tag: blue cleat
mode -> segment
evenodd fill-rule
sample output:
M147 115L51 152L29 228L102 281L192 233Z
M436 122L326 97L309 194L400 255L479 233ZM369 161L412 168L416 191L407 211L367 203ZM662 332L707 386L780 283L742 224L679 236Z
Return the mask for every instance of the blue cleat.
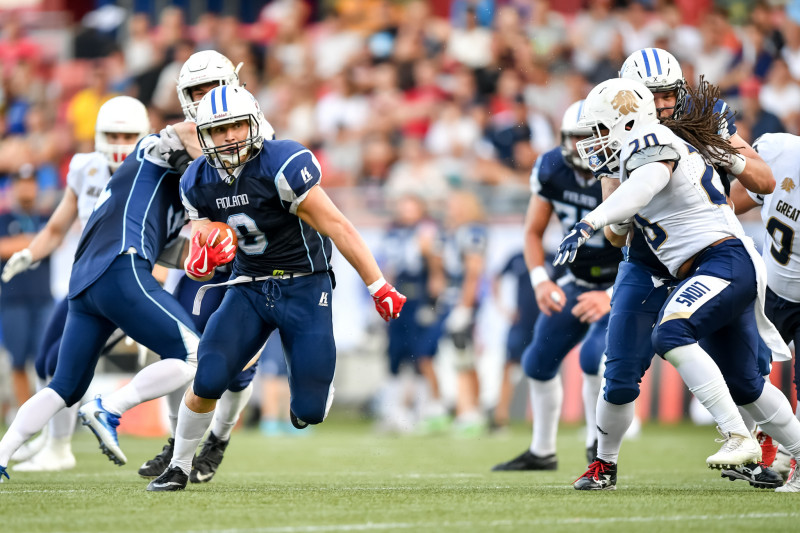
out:
M7 472L6 467L2 466L0 466L0 483L3 483L3 476L5 476L5 478L10 480L10 476Z
M127 461L126 457L119 446L116 428L119 424L119 417L109 412L103 408L100 396L80 407L78 414L82 421L82 424L87 426L94 433L100 444L100 448L103 453L108 456L111 461L120 466L124 465Z

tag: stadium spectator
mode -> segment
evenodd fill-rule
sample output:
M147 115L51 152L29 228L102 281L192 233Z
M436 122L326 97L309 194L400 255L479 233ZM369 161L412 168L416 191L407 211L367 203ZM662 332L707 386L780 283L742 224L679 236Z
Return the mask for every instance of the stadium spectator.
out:
M737 120L737 125L741 136L749 142L754 141L766 133L780 133L786 131L784 125L777 116L761 107L760 100L761 83L756 78L750 78L740 83L739 92L741 107L741 112Z
M17 408L21 406L31 397L32 388L28 378L27 365L33 361L53 304L53 299L50 288L50 259L44 259L33 269L8 282L0 282L0 323L3 329L3 341L12 359L12 379ZM0 260L4 266L12 254L26 247L47 221L47 217L40 214L37 208L38 185L30 164L12 176L12 195L14 203L11 211L0 216Z
M69 102L67 110L67 119L72 128L76 151L86 153L92 152L95 134L95 125L100 106L116 95L108 89L108 73L102 59L92 63L87 86L72 97Z

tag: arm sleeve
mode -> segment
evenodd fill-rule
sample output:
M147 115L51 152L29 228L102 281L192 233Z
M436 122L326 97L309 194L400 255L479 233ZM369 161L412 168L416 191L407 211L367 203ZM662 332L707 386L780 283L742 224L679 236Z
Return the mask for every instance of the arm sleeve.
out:
M662 190L668 183L672 173L664 164L650 163L635 169L625 181L599 206L582 219L598 230L611 223L620 223L631 217L648 204L656 194Z

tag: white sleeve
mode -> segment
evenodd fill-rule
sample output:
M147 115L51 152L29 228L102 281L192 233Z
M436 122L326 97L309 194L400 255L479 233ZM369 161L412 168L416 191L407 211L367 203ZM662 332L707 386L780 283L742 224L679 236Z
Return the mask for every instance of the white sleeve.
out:
M611 223L621 223L634 215L651 201L653 197L669 183L671 172L664 163L650 163L635 169L625 181L599 206L582 219L587 222L597 230Z

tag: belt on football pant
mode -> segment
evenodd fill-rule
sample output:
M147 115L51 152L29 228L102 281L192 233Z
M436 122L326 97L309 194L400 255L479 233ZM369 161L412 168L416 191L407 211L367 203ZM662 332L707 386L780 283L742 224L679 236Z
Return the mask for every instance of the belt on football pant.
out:
M194 300L192 312L193 315L199 315L202 301L206 291L212 288L219 287L236 285L237 284L268 280L269 279L281 279L279 280L292 279L295 277L303 277L316 273L314 272L286 272L278 270L272 272L281 272L271 275L254 277L252 276L240 275L235 278L222 283L208 284L201 286L198 290Z

